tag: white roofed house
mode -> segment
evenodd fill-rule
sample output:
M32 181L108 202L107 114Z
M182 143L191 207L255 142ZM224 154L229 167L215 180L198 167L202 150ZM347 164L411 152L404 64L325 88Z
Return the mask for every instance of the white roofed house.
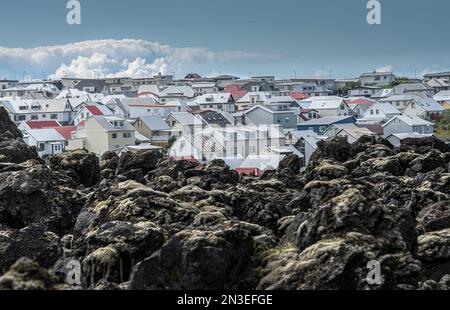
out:
M201 95L217 93L219 90L219 88L217 87L215 82L196 82L192 83L191 87L194 91L194 96L201 96Z
M80 126L72 134L72 138L68 142L67 150L82 149L83 148L100 156L109 151L118 151L124 147L136 144L135 129L126 119L114 116L91 116L85 121L84 126Z
M165 119L166 122L169 126L171 130L171 135L175 137L179 137L185 135L189 136L200 130L201 130L205 127L205 123L201 118L196 116L191 113L187 112L173 112L168 115Z
M404 110L404 114L409 115L413 115L429 120L439 120L443 115L444 109L441 104L440 104L432 98L428 97L424 95L413 95L413 99Z
M40 121L55 120L64 125L69 123L72 119L73 109L68 99L48 99L46 100L1 100L0 105L4 107L8 112L12 121L19 125L21 122L30 120L35 121Z
M209 109L213 109L223 111L228 113L232 113L236 111L236 105L235 101L230 93L217 93L215 94L207 94L196 97L194 101L199 107L202 110Z
M379 102L370 106L366 111L362 120L358 120L361 121L369 121L381 123L385 122L395 116L403 114L400 111L390 104L388 103Z
M373 72L367 73L363 73L360 77L359 79L362 86L374 86L381 87L389 85L395 81L395 75L391 72L379 72L375 71Z
M305 106L305 108L317 110L322 117L331 116L347 116L351 115L350 108L345 99L340 97L334 96L324 96L322 97L311 97L300 102L300 104Z
M294 146L303 156L305 166L307 166L309 162L311 157L316 150L318 146L317 147L317 142L329 138L326 136L320 136L313 131L309 130L305 130L303 131L293 131L291 134L293 138Z
M44 157L48 155L53 155L61 153L65 150L65 137L61 134L54 128L48 128L44 129L25 129L23 132L23 138L24 142L31 146L35 146L39 156Z
M434 135L434 124L423 119L419 117L410 115L402 115L400 116L396 116L391 119L383 125L383 134L386 139L388 137L392 134L410 134L414 133L421 134Z
M346 137L348 142L351 144L355 142L360 138L363 136L372 136L377 134L365 127L360 127L354 124L336 124L331 126L325 134L327 136L339 136Z
M161 104L176 100L186 100L191 99L195 97L195 93L193 89L189 86L169 86L161 91L160 90L159 96L159 100Z
M273 95L267 92L249 92L246 94L236 102L236 104L238 111L246 110L247 109L259 104L263 104L271 99Z

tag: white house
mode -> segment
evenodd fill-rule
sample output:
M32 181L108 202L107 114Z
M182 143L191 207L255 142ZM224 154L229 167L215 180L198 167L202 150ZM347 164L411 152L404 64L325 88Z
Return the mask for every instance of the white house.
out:
M430 98L424 95L414 95L412 102L411 100L403 112L408 115L413 115L430 120L438 119L444 112L444 108L436 101L432 98Z
M36 147L38 154L42 157L48 155L53 155L61 153L65 150L65 137L61 134L54 128L50 128L46 129L24 129L24 141L30 146Z
M340 97L334 96L324 96L322 97L312 97L302 101L300 103L302 106L305 105L305 108L317 110L322 117L331 116L350 116L350 108L345 99Z
M284 128L295 128L297 124L297 117L296 112L288 109L286 110L274 110L262 105L257 105L242 113L246 124L257 125L278 125Z
M390 136L391 134L402 133L407 133L430 134L434 134L434 124L427 121L416 116L408 115L403 115L399 116L395 116L383 125L383 134L385 138Z
M205 94L197 97L194 101L199 107L201 109L213 109L223 111L228 113L232 113L236 111L236 105L235 101L230 93L217 93L213 94Z
M336 124L331 126L325 134L325 135L330 137L335 136L341 136L347 138L347 141L352 144L353 143L363 136L370 136L377 135L366 127L360 127L354 124Z
M93 103L91 104L87 104L82 106L82 107L74 117L72 123L76 126L82 122L84 122L88 117L93 116L110 116L114 115L112 111L106 106L101 104Z
M414 132L410 133L395 133L388 136L386 138L393 146L398 147L402 144L401 143L404 139L411 138L419 139L421 138L430 137L433 135L431 134L421 134Z
M389 85L395 81L395 75L391 72L378 72L374 71L374 72L362 74L359 79L362 86L374 86L381 87Z
M372 105L365 111L363 119L366 120L380 122L384 122L390 119L395 116L403 114L400 111L390 104L388 103L379 102L377 103Z

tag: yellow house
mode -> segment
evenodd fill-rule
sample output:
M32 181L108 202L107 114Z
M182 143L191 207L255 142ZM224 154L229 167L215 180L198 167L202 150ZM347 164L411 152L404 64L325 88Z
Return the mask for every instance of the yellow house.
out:
M442 105L445 111L446 110L450 110L450 101L447 101L442 104Z
M92 116L87 118L83 126L81 126L72 134L72 138L68 141L67 150L71 150L83 148L100 156L109 151L118 151L124 147L136 144L135 131L133 126L125 119L114 116Z

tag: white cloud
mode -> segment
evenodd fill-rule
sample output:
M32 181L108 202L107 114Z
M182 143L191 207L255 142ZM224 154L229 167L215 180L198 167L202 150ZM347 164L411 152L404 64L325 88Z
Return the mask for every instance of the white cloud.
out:
M392 72L393 70L393 66L391 65L387 65L380 67L376 69L376 72L380 73L385 72Z
M103 76L125 76L136 77L153 75L159 72L166 73L172 72L183 73L186 67L210 63L249 59L266 59L271 56L239 51L228 51L216 52L200 47L175 47L159 43L142 40L130 39L117 40L112 39L108 40L99 40L85 41L63 45L45 46L30 48L10 48L0 47L0 66L10 68L20 72L25 69L31 72L39 72L43 70L54 73L49 76L53 78L60 78L65 75L69 76L89 78L94 76L94 72Z

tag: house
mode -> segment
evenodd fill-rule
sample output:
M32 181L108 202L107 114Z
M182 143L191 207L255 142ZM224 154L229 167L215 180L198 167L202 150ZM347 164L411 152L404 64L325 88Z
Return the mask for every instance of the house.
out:
M103 93L108 94L110 93L108 88L106 84L103 80L97 79L82 79L76 84L72 87L80 91L82 91L88 93Z
M259 104L264 104L264 103L269 101L272 97L273 96L269 93L263 92L247 92L242 98L236 101L237 110L242 111L252 107Z
M362 97L371 97L378 92L381 88L376 86L360 86L362 87L357 87L350 90L349 90L348 94L349 96Z
M350 116L350 108L345 99L340 97L334 96L324 96L322 97L312 97L302 101L299 103L305 108L317 110L322 117L331 116Z
M292 89L292 92L297 93L302 93L308 96L308 97L321 96L326 96L330 95L334 92L333 91L324 87L325 86L320 86L315 83L307 83L299 85L298 85Z
M297 131L313 131L317 134L323 135L332 125L337 124L356 124L356 119L352 116L329 116L311 120L297 125Z
M395 75L391 72L379 72L373 71L375 72L368 73L364 73L360 76L359 80L362 86L374 86L381 87L386 86L392 84L395 80Z
M383 125L383 134L385 138L390 136L391 134L402 133L407 133L430 134L434 134L434 124L427 121L416 116L408 115L403 115L399 116L395 116Z
M411 138L417 139L424 138L432 136L432 134L421 134L414 132L410 132L412 133L395 133L391 134L385 138L395 147L400 147L401 145L401 143L404 139Z
M297 116L295 112L289 109L275 110L263 105L257 105L243 113L244 115L245 124L260 125L279 125L284 128L295 128L297 124Z
M319 111L314 109L300 109L300 111L298 119L298 123L303 123L308 121L314 119L320 118Z
M443 79L450 80L450 70L449 72L445 72L431 73L426 74L423 76L426 81L433 79Z
M371 96L371 99L376 100L378 100L392 96L396 95L394 93L394 92L393 88L385 88L387 89L382 89Z
M377 134L373 132L372 131L365 127L360 127L354 124L334 124L336 125L332 125L329 129L325 134L325 135L330 137L335 136L339 136L346 137L348 142L352 144L353 143L363 136L372 136Z
M171 136L171 132L170 128L164 119L159 115L155 115L153 116L144 116L140 117L135 121L132 124L136 131L141 134L145 137L149 138L151 144L158 146L163 146L167 145L169 141Z
M412 92L408 94L394 95L379 99L379 102L384 103L388 103L390 104L400 111L404 111L409 104L414 98L415 95Z
M398 85L393 88L393 91L394 95L409 94L414 94L423 95L431 97L435 94L435 90L431 87L425 84L426 83L419 82L421 83L406 83Z
M298 102L306 99L310 97L310 96L304 93L300 92L288 92L290 93L286 94Z
M267 154L264 155L251 155L246 158L239 167L240 168L234 169L240 174L251 174L259 177L263 175L267 171L273 171L277 169L280 163L287 155Z
M191 135L184 134L174 143L169 152L170 157L187 157L191 156L200 162L206 162L215 158L235 158L239 157L246 158L250 155L256 155L261 154L263 150L269 146L274 147L280 147L285 145L285 136L280 130L280 126L260 126L256 127L250 126L229 126L225 128L219 127L207 127L202 130L197 131Z
M87 104L83 105L74 117L72 123L76 126L87 119L88 117L93 116L111 116L115 114L106 106L101 104L95 103L91 103L93 104Z
M219 89L223 89L233 84L240 79L239 77L228 75L222 75L215 77L212 79L216 81L216 85Z
M313 155L317 148L317 142L324 140L328 138L327 136L320 136L313 131L307 130L303 131L296 131L292 132L292 135L295 136L296 141L294 147L303 155L305 167L308 165L312 155Z
M435 93L437 93L441 91L450 90L450 83L448 79L432 79L425 82L426 85L433 88Z
M172 85L165 88L161 91L159 93L159 100L161 104L164 104L171 101L180 100L186 100L191 99L195 97L195 93L193 89L189 86L186 85L182 86L176 86Z
M401 115L402 113L397 109L395 107L388 103L379 102L372 105L368 108L364 114L363 120L373 121L378 122L384 122L388 120L397 115Z
M85 121L84 126L80 126L74 131L66 149L70 150L79 149L85 149L100 156L109 151L117 151L126 146L134 145L136 144L135 131L134 127L125 119L114 116L91 116Z
M435 95L433 97L434 100L441 104L450 103L450 90L446 91L441 91Z
M242 89L240 84L232 84L224 88L223 93L230 93L235 101L237 101L239 100L247 94L247 91Z
M265 81L260 81L252 80L248 82L241 85L241 90L244 90L248 92L261 92L268 93L272 95L277 95L279 91L277 87L272 83Z
M2 79L4 80L0 80L0 90L3 90L12 88L18 86L19 81L17 80L10 80Z
M43 157L62 153L65 149L65 137L58 132L55 128L48 128L44 129L25 129L23 139L29 146L36 147L39 156Z
M213 127L220 127L224 128L231 125L234 125L235 123L233 115L225 112L214 110L198 110L200 111L195 111L191 113L193 114L202 120L203 124Z
M424 95L413 95L413 100L411 100L405 109L403 114L409 115L413 115L429 120L439 120L443 116L444 108L436 101L434 99Z
M192 135L199 130L202 130L205 126L205 125L202 119L188 112L173 112L168 115L165 119L166 123L168 124L171 129L171 135L177 137L184 135Z
M363 118L365 113L376 101L371 99L363 98L350 98L347 102L350 108L350 114L353 115L358 118Z
M12 121L19 125L21 122L30 120L35 121L40 121L55 120L63 124L67 124L72 120L73 109L68 99L58 99L36 100L11 100L7 99L0 101L0 106L3 106L8 112Z
M200 109L213 109L223 111L228 113L232 113L236 111L236 104L234 99L231 93L218 93L214 94L208 94L202 95L196 98L195 98L194 102L198 105Z
M191 84L191 87L194 91L194 96L200 96L206 94L208 94L217 93L219 90L215 83L213 82L196 82Z

